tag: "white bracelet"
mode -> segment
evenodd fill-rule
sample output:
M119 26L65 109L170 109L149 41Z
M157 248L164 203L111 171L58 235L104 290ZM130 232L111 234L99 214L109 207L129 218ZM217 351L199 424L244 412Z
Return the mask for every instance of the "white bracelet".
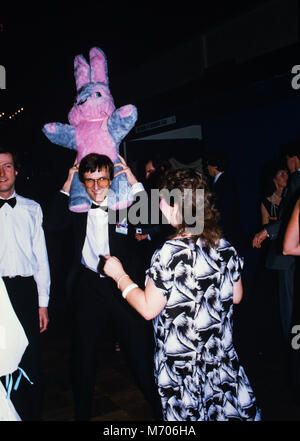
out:
M138 288L138 285L134 283L133 283L129 285L123 290L122 295L125 300L126 298L126 297L130 291L134 289L134 288Z
M128 274L124 274L118 279L117 284L118 290L120 288L119 285L120 281L125 277L129 277L129 275Z

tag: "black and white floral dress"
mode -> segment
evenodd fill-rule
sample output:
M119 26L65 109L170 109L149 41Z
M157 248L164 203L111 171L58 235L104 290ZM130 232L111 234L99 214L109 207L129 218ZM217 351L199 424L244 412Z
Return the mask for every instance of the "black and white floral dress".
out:
M153 255L150 268L146 273L167 298L166 306L153 321L156 347L155 354L155 376L163 407L164 421L195 421L260 420L261 416L254 394L236 353L232 343L233 283L240 278L243 262L231 245L222 238L217 249L202 246L200 238L196 243L187 238L169 240Z

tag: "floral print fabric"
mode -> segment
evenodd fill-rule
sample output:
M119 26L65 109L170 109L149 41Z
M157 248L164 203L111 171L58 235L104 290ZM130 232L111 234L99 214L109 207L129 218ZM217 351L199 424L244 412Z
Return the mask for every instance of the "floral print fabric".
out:
M244 261L237 254L235 249L222 238L217 249L202 246L200 238L196 243L186 238L169 240L153 255L150 268L146 273L167 298L166 307L153 321L156 347L155 354L155 376L163 407L164 421L194 421L261 420L260 411L256 405L256 400L243 368L240 364L232 342L233 285L240 277Z

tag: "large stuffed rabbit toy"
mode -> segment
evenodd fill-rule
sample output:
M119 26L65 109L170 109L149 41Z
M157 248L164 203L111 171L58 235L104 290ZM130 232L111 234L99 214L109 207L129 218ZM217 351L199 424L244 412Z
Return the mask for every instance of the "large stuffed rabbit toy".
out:
M108 85L107 65L105 54L99 49L95 47L90 50L90 66L82 55L75 56L74 63L77 97L73 107L69 113L68 118L70 125L59 123L49 123L44 126L43 132L51 142L77 151L77 158L78 162L89 153L97 153L107 155L115 164L120 161L118 157L120 143L136 123L137 115L137 110L135 106L128 104L116 110ZM108 196L108 206L113 209L120 209L128 207L133 201L131 189L124 172L113 179ZM70 193L69 210L76 212L84 212L89 210L92 201L82 185L76 173L73 179ZM115 167L115 173L122 168Z

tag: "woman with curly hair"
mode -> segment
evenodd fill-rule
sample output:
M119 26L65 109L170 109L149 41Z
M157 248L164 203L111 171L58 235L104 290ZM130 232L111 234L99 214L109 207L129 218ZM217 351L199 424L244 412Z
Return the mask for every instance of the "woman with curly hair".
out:
M167 172L161 184L160 210L177 231L153 255L150 268L146 272L146 282L144 290L138 287L125 272L121 263L116 257L107 256L103 271L114 279L127 302L133 307L147 320L153 319L156 346L155 351L155 376L162 404L164 421L197 421L260 420L260 411L257 406L253 391L238 358L232 342L232 324L233 304L242 301L242 290L241 274L243 262L233 247L222 237L222 233L218 225L218 214L213 204L212 196L207 183L202 175L192 170L173 170Z

